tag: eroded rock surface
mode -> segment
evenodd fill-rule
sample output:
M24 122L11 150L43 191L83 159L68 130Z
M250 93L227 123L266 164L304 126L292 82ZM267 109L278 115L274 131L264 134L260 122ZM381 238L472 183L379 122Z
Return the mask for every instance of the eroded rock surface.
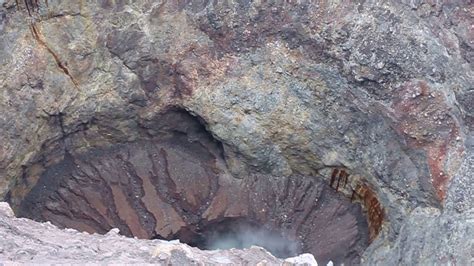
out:
M192 188L175 186L170 192L179 192L178 203L200 215L220 215L237 211L229 205L204 200L221 197L215 180L251 185L251 189L243 193L291 189L293 179L297 187L311 183L309 194L297 192L295 197L317 195L319 190L329 191L361 203L366 213L371 244L364 254L363 262L387 264L408 263L472 263L473 215L470 195L474 176L471 157L474 149L473 11L470 1L304 1L285 2L267 1L21 1L0 1L0 194L8 199L18 212L21 202L40 179L62 164L92 166L85 158L95 158L93 152L137 150L138 143L145 143L159 151L167 142L162 132L170 132L165 114L172 109L183 110L196 117L218 143L218 153L205 151L201 163L214 161L225 174L210 172L191 173L205 189L196 194ZM156 222L135 230L147 236L158 227L171 232L178 230ZM68 171L66 176L72 183L81 181L80 170ZM279 201L248 197L251 205ZM145 169L154 160L141 160ZM99 176L92 175L84 180L87 184ZM134 153L139 157L150 153L146 150ZM142 182L152 181L144 172ZM109 199L128 201L117 195ZM145 205L147 198L144 193L140 202ZM121 155L113 165L128 157ZM139 171L143 166L136 163L133 168ZM92 203L98 210L101 203ZM303 213L311 208L305 205Z
M220 226L222 232L231 231L235 227L242 227L238 220L281 233L285 238L276 241L294 243L286 245L282 243L281 248L270 249L275 256L286 257L308 252L315 255L321 263L325 263L332 259L336 263L354 264L360 262L360 257L368 244L368 229L367 222L360 205L338 193L320 178L308 176L292 175L285 177L275 177L263 174L253 174L241 179L233 178L226 167L221 145L212 139L196 119L182 111L172 111L163 116L161 123L169 122L164 133L152 140L121 144L105 149L94 149L75 157L68 153L62 161L43 172L36 185L22 200L18 210L20 216L43 221L49 221L58 226L94 233L105 233L114 228L119 228L122 234L143 239L177 239L199 247L206 246L199 243L213 236L206 236L206 232ZM258 230L249 225L235 234L244 234L248 231L258 235ZM13 190L10 197L21 197L15 193L21 191ZM346 184L345 180L340 184L341 190Z

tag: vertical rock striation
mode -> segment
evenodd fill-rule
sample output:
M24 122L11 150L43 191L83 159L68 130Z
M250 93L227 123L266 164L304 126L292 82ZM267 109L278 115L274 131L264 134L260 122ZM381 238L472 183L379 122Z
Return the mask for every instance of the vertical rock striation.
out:
M73 228L91 233L106 233L113 228L118 228L122 234L143 239L179 239L183 242L199 246L199 239L211 238L206 231L236 219L249 222L280 233L295 245L293 249L282 253L286 257L297 255L296 253L307 252L314 254L323 263L332 260L338 263L357 264L368 243L367 222L360 206L339 194L321 180L314 177L297 175L278 177L262 174L253 174L241 179L233 178L226 166L221 144L213 140L196 119L185 112L174 110L163 115L159 122L167 129L153 139L115 145L109 148L93 149L81 155L67 153L63 160L47 168L30 191L19 189L11 190L10 198L21 202L17 209L20 216L42 221L47 221L64 228ZM241 230L258 231L247 226ZM237 223L226 226L243 227Z

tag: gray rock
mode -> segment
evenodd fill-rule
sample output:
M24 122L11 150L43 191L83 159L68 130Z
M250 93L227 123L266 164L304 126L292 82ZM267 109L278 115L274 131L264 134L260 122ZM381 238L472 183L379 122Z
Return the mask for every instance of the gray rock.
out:
M14 213L12 209L11 209L9 204L5 202L0 202L0 215L7 217L14 217Z
M472 193L472 162L474 122L472 89L473 71L472 8L467 1L353 1L349 3L334 1L277 3L261 1L193 1L189 3L170 1L103 1L80 2L71 0L42 2L26 7L27 1L5 1L0 9L0 197L8 199L15 210L34 185L43 171L64 158L65 154L82 154L94 148L109 147L119 143L150 139L159 135L161 113L171 108L179 108L199 117L213 137L222 143L227 166L233 178L241 178L257 173L275 177L295 175L310 176L330 182L332 169L345 169L351 174L352 191L368 187L383 211L383 222L369 217L370 226L380 232L366 251L364 262L368 264L465 263L472 261ZM68 262L94 255L94 245L85 245L68 256L51 245L47 254L62 257ZM9 254L8 260L26 261L39 255L26 248ZM178 252L175 263L190 263L189 258Z

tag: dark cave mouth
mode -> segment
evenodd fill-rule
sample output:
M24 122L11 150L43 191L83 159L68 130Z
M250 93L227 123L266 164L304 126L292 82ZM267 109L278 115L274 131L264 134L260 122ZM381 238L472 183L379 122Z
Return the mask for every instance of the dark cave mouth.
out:
M312 253L320 263L331 260L336 263L357 264L362 253L369 244L369 231L366 214L359 204L343 196L328 184L313 177L295 176L275 179L267 178L235 178L229 181L223 173L228 172L222 143L214 139L200 119L183 110L171 110L159 119L160 125L152 129L154 137L109 146L93 148L83 153L66 153L61 160L37 170L34 166L29 167L20 183L10 191L8 200L18 216L42 222L48 221L61 228L71 228L81 231L104 234L117 227L122 235L144 239L178 239L183 243L205 250L236 248L248 248L253 245L263 247L279 258L293 257L301 253ZM324 244L330 238L331 245Z
M247 218L243 217L236 218L232 217L209 223L207 225L190 230L186 228L179 233L174 238L178 239L182 242L194 247L204 250L246 249L255 246L263 247L273 255L279 258L286 258L296 256L301 253L301 244L296 240L284 235L280 229L271 228L260 224Z

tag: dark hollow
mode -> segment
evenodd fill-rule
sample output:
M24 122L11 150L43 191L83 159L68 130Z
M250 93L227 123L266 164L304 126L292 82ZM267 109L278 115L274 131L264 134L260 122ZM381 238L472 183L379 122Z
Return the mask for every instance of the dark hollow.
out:
M136 141L94 148L84 153L69 152L57 163L45 166L36 184L32 184L27 194L11 193L11 202L21 202L15 206L18 215L40 221L49 221L60 227L67 227L89 232L105 233L114 228L119 228L122 235L148 239L179 239L183 242L205 249L233 247L243 248L253 244L263 246L279 257L289 257L305 251L314 254L318 262L323 264L330 260L351 265L360 263L360 257L368 244L368 229L367 220L359 204L353 203L319 178L308 176L295 175L287 177L274 177L265 173L254 172L243 178L234 178L229 174L222 144L213 138L198 119L183 111L176 110L162 115L153 135ZM24 180L32 180L27 175Z

